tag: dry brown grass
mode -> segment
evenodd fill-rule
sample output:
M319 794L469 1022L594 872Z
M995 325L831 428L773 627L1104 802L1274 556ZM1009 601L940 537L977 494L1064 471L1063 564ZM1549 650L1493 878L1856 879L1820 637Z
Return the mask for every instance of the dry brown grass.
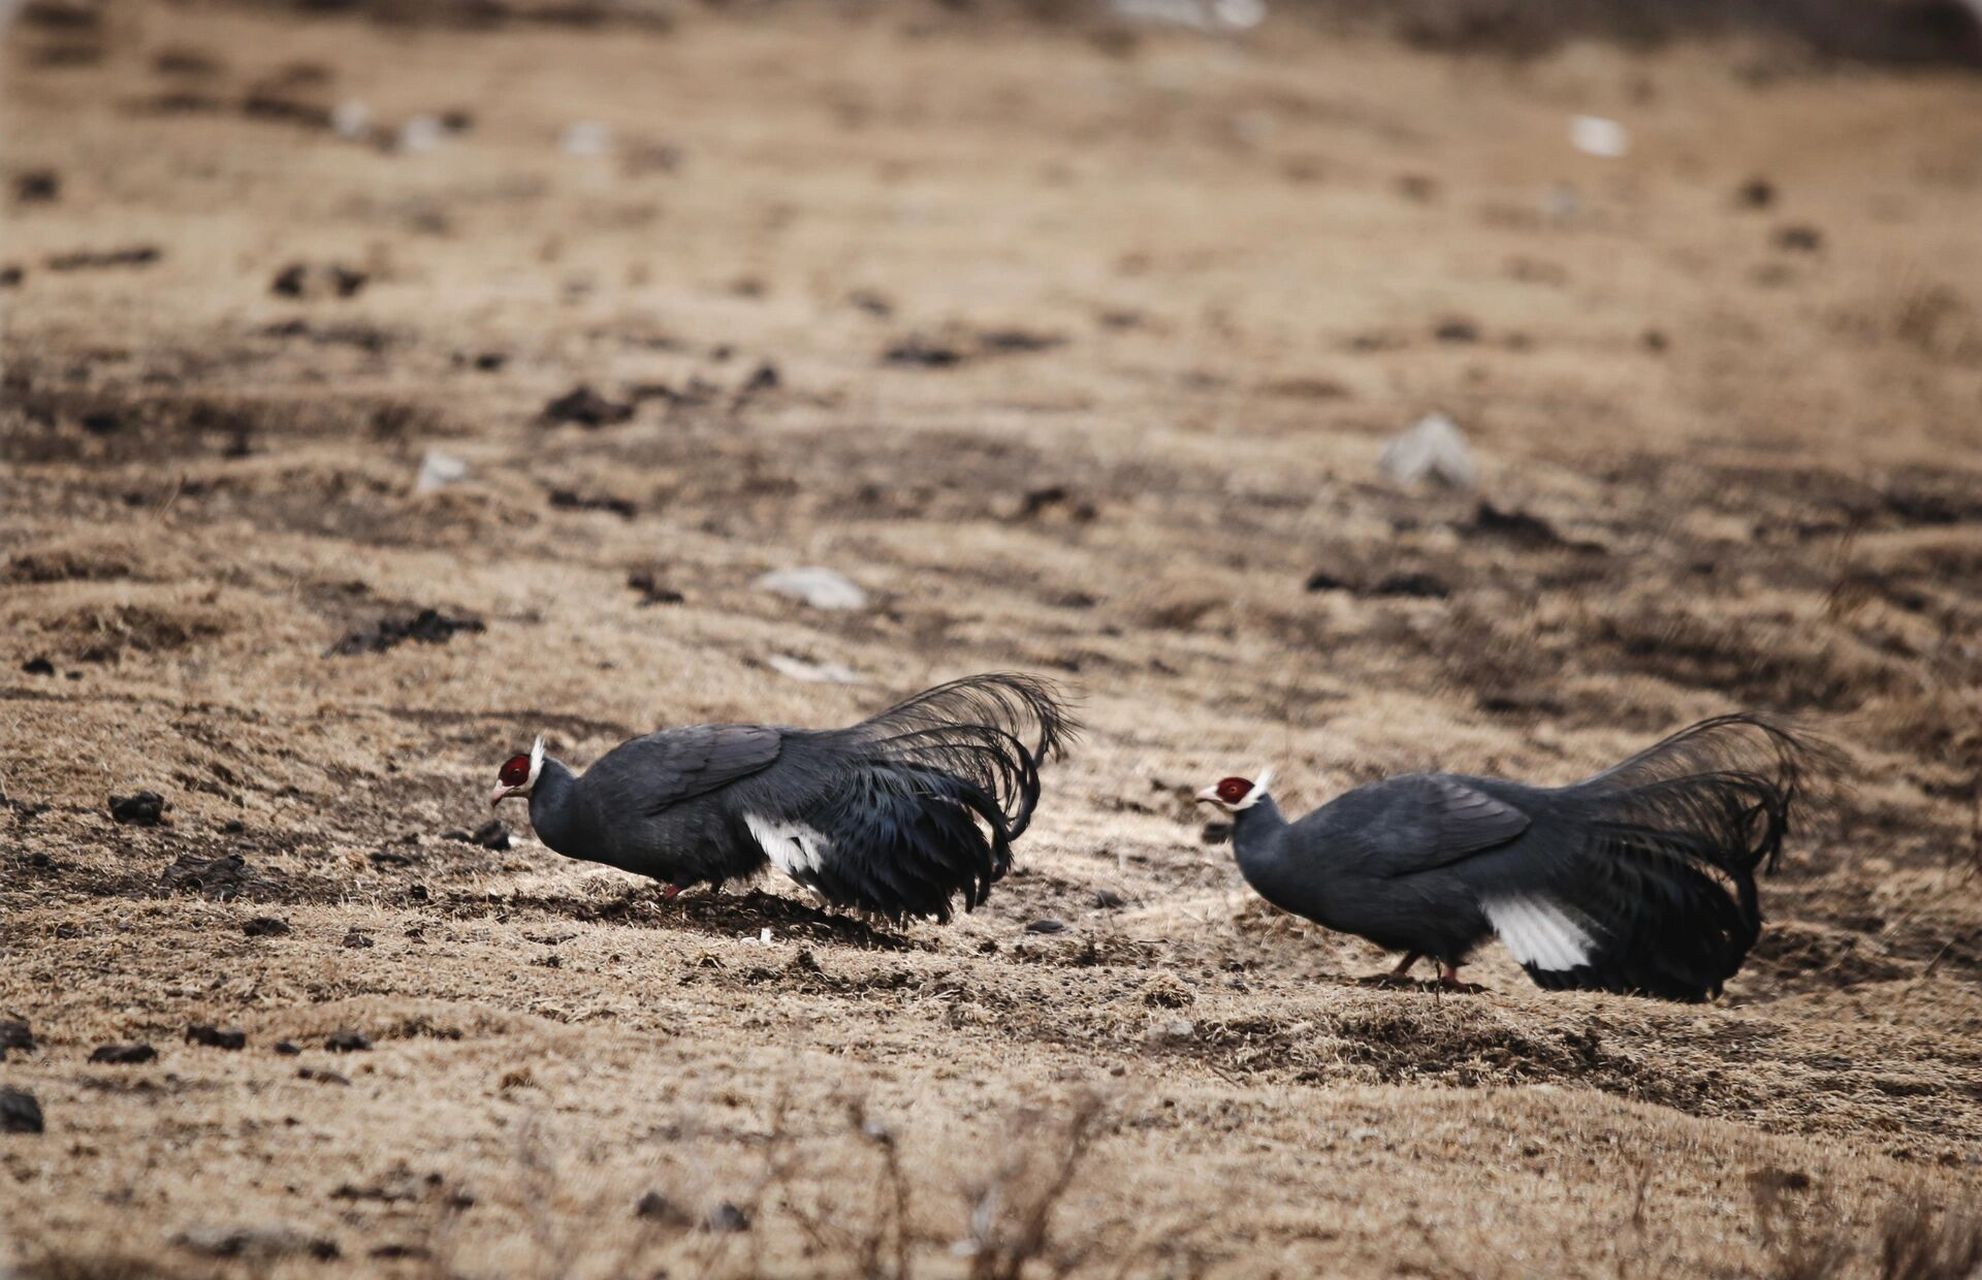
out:
M1902 1192L1874 1216L1839 1215L1837 1206L1826 1194L1814 1193L1807 1175L1767 1168L1750 1175L1762 1248L1767 1258L1766 1274L1779 1280L1832 1280L1865 1273L1883 1280L1970 1280L1982 1271L1982 1212L1972 1200L1939 1205L1931 1195L1917 1188Z
M0 1016L30 1020L39 1048L8 1051L0 1081L39 1097L47 1133L0 1137L0 1267L37 1275L770 1276L1610 1275L1955 1275L1970 1259L1982 1045L1982 434L1973 306L1982 295L1982 91L1965 81L1848 71L1755 82L1750 50L1562 51L1520 64L1448 60L1280 21L1244 41L1155 34L1124 41L987 12L711 14L590 31L538 20L469 31L247 9L113 5L99 27L18 26L5 56L0 285ZM1434 765L1566 781L1680 723L1736 704L1802 715L1849 749L1854 783L1764 889L1772 927L1723 1003L1701 1009L1535 991L1501 954L1480 957L1480 998L1362 988L1383 958L1254 902L1179 792L1269 759L1293 808L1388 772ZM480 825L489 770L539 731L578 763L655 724L735 718L832 723L942 677L1001 666L1042 670L1082 687L1092 730L987 907L950 928L887 929L823 915L781 888L663 903L650 885L522 843L497 852L444 835ZM1482 454L1480 494L1396 492L1374 467L1385 436L1432 408L1455 414ZM765 568L830 563L874 593L871 611L819 616L750 588ZM427 111L473 116L431 153L338 140L319 121L350 97L390 128ZM339 654L341 638L433 608L486 629ZM1625 118L1634 154L1607 166L1566 148L1567 113ZM545 404L583 382L634 413L599 429L545 423ZM294 262L368 273L357 293L271 291ZM164 826L117 826L105 798L148 787L171 801ZM848 664L862 685L806 685L777 674L772 655ZM468 461L463 483L422 496L412 481L429 447ZM588 118L611 126L609 157L567 156L558 135ZM160 1051L147 1065L89 1064L97 1044L142 1040ZM910 339L959 351L950 368L886 360ZM243 1029L239 1053L186 1042L191 1022ZM56 201L14 199L16 176L57 169ZM1817 252L1778 247L1789 225L1819 229ZM1759 175L1778 191L1767 211L1736 198Z

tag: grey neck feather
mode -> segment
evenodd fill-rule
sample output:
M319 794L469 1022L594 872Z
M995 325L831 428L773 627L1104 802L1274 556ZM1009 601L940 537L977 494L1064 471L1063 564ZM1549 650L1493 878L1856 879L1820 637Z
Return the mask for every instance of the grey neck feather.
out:
M529 798L529 810L532 825L542 843L561 853L571 853L581 841L580 817L573 802L576 778L562 762L554 758L546 758Z
M1234 813L1232 839L1235 857L1243 876L1263 896L1277 905L1284 905L1282 891L1285 880L1284 836L1289 826L1270 794L1248 807Z

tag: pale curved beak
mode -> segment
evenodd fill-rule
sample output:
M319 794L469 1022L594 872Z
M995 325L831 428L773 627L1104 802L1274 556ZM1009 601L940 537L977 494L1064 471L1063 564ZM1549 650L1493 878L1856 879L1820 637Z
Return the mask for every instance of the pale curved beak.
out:
M497 806L504 800L517 793L520 789L499 783L492 789L490 801L492 808Z
M1216 786L1209 786L1197 792L1195 798L1197 802L1204 803L1223 804L1217 795Z

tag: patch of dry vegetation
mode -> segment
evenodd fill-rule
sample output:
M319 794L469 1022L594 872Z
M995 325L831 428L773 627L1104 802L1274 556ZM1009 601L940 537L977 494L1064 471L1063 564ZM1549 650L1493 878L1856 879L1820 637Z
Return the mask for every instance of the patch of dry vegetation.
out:
M1975 87L1956 79L1756 69L1751 50L1570 51L1464 65L1276 17L1256 38L1110 37L998 11L682 16L677 27L504 10L472 33L258 9L40 5L7 48L0 352L0 1017L33 1029L0 1063L0 1084L36 1095L47 1131L0 1134L0 1267L22 1276L956 1276L1718 1274L1943 1279L1976 1270L1973 1154L1982 1138L1982 531ZM1292 809L1389 772L1435 766L1567 782L1690 720L1736 704L1801 715L1849 749L1851 785L1806 824L1764 896L1771 926L1724 1002L1702 1009L1536 991L1503 955L1480 956L1485 996L1365 988L1384 958L1253 900L1187 795L1206 779L1271 761ZM830 724L941 677L1002 666L1045 670L1084 688L1092 730L986 908L948 928L886 928L823 913L778 885L670 902L631 878L478 833L490 769L541 731L579 763L656 724L733 719ZM1433 408L1455 415L1482 456L1479 493L1401 492L1378 481L1382 440ZM875 606L818 614L750 587L765 569L814 562L852 575ZM1604 168L1563 143L1567 110L1628 119L1634 156ZM106 801L146 789L169 801L155 826L117 821ZM609 125L608 155L571 156L557 142L575 119ZM771 659L846 665L852 687L790 680ZM467 469L438 493L414 483L436 448ZM432 151L394 146L409 119L450 120ZM348 98L372 108L364 139L327 127ZM140 1044L151 1060L91 1061L99 1046Z

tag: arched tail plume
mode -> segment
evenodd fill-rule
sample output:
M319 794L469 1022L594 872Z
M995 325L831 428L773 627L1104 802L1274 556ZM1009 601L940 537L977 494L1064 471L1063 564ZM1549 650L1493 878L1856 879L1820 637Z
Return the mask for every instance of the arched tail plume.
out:
M1061 755L1079 731L1062 694L1050 681L1026 675L1001 673L969 677L928 690L832 737L851 765L850 777L813 816L834 850L805 880L832 901L897 918L910 915L949 919L956 896L972 910L1011 867L1013 841L1025 832L1040 800L1040 765Z
M1762 926L1755 875L1774 870L1814 773L1836 761L1835 751L1809 737L1758 715L1720 716L1690 727L1619 764L1560 793L1577 828L1577 874L1561 895L1588 928L1594 946L1584 964L1553 971L1526 966L1541 986L1636 992L1684 1001L1715 997L1744 961Z
M1044 678L1015 673L994 673L963 678L929 689L845 731L849 746L877 762L953 775L994 798L1010 840L1024 833L1039 799L1039 766L1061 755L1080 730L1059 687Z

